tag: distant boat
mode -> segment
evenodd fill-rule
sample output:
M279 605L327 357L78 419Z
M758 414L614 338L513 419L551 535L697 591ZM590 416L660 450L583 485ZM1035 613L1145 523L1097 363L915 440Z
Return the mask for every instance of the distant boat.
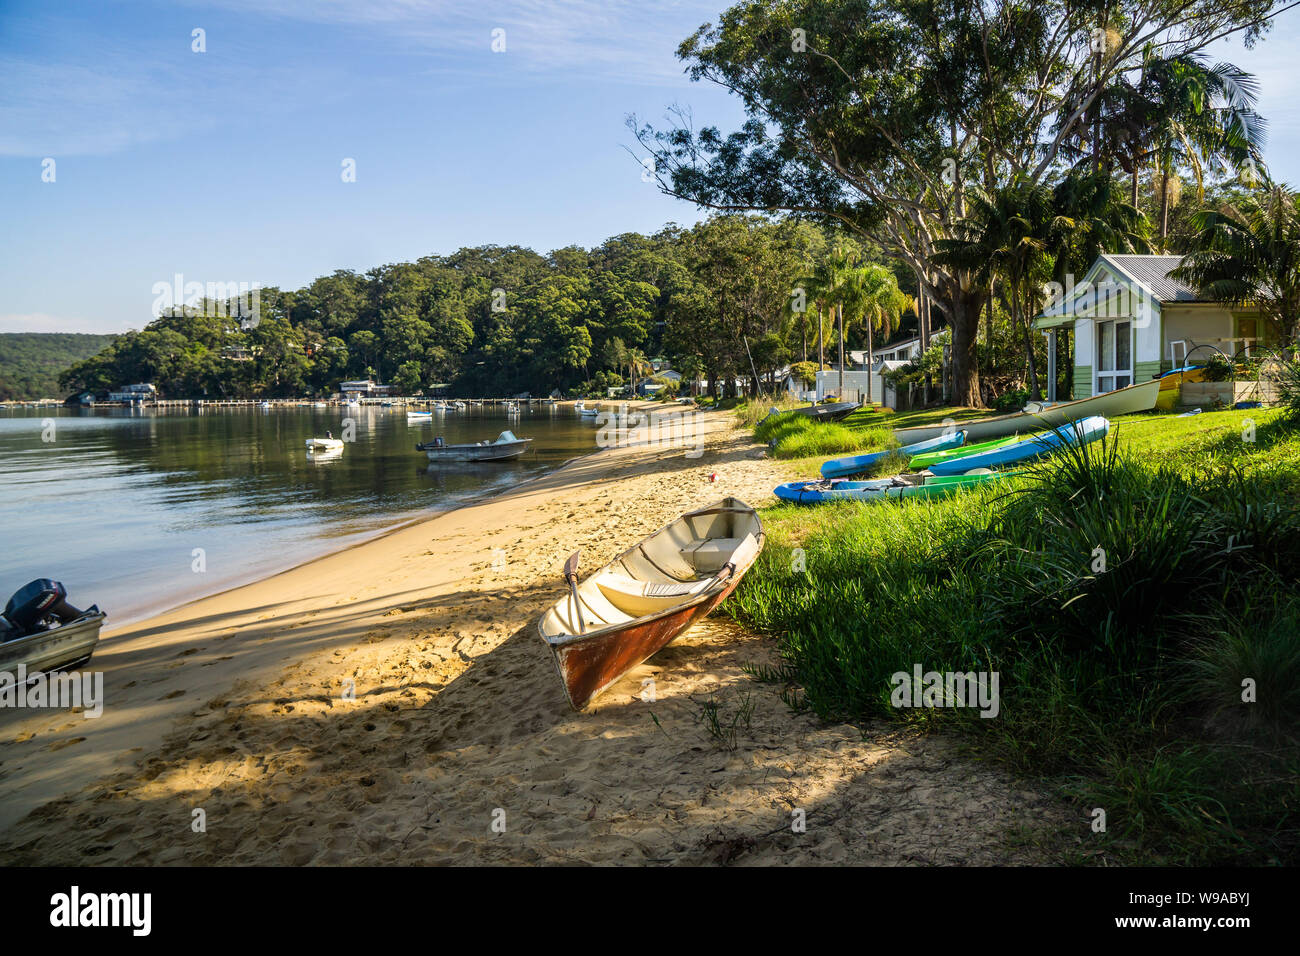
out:
M444 444L440 436L432 441L416 444L416 450L425 452L430 461L504 461L518 458L527 450L533 439L516 437L510 430L502 432L495 441L489 442L485 441L474 444Z
M413 411L407 410L406 415L408 424L414 423L418 424L432 421L433 415L432 411Z
M576 552L563 569L571 591L546 612L537 625L539 634L548 646L571 706L578 710L677 637L697 619L708 614L732 592L763 548L764 534L758 515L741 500L729 497L709 507L683 515L628 550L579 584Z
M0 616L0 671L14 675L20 665L30 674L70 669L84 665L89 661L98 642L100 629L106 614L93 605L83 612L66 603L66 591L61 583L47 579L37 579L15 593Z
M329 437L327 438L313 438L307 439L305 443L309 453L342 452L344 446L343 441Z
M466 404L462 401L458 400L454 402L454 408L458 410L463 410L467 408Z
M789 410L795 414L819 421L833 422L844 418L853 412L862 407L861 403L847 402L814 404ZM780 414L780 410L773 408L769 414Z
M259 403L259 408L264 409L269 409L272 407L270 401L263 401Z
M328 404L325 402L314 402L311 407L320 408L327 408Z

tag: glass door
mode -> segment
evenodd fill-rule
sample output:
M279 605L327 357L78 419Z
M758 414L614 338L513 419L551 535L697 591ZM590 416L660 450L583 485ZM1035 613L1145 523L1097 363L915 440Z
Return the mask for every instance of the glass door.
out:
M1131 385L1133 380L1132 355L1132 325L1129 320L1098 322L1097 329L1096 395Z

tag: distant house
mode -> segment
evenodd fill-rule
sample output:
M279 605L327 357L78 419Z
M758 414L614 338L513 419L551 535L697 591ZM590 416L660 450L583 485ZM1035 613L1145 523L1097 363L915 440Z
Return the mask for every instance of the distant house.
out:
M841 400L866 401L869 383L872 402L893 406L894 396L881 376L883 372L893 370L919 357L922 351L920 337L913 337L874 349L871 357L872 363L868 369L866 350L850 350L845 353L846 358L842 390L840 384L840 371L835 363L831 369L817 372L816 400L820 400L830 395L837 395Z
M130 404L142 404L157 400L157 390L153 384L142 383L120 387L116 390L111 390L108 397L110 402L122 402Z
M340 384L340 390L345 397L358 396L374 396L392 394L392 385L380 385L371 380L359 380L357 381L345 381Z
M1199 365L1217 352L1231 359L1236 354L1272 344L1271 332L1255 310L1238 308L1203 296L1170 274L1183 262L1177 255L1101 255L1078 285L1063 292L1055 303L1035 318L1035 326L1049 338L1047 379L1049 400L1056 399L1056 344L1060 332L1072 333L1073 398L1082 398L1145 381L1186 363L1189 356Z

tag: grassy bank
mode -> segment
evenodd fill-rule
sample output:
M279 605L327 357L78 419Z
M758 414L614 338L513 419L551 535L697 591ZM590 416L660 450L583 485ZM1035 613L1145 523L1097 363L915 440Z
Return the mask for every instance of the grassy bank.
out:
M957 729L977 752L1057 787L1079 807L1078 857L1142 863L1297 863L1300 785L1296 732L1300 715L1300 516L1300 433L1273 411L1207 413L1191 418L1136 416L1117 420L1113 438L1032 470L1025 479L942 501L770 508L764 515L770 544L730 605L736 615L780 638L785 664L766 678L790 682L790 702L832 719L884 718ZM959 708L895 708L890 677L918 664L926 671L998 672L1001 707L995 719ZM1106 832L1090 830L1095 808L1106 811ZM1253 682L1255 703L1242 702L1243 682Z

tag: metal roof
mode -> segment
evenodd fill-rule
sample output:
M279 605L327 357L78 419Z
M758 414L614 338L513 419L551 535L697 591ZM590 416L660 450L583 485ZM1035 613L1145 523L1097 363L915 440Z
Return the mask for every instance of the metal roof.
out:
M1176 255L1106 255L1102 257L1151 292L1160 303L1204 301L1192 287L1170 276L1171 272L1182 264L1183 257Z

